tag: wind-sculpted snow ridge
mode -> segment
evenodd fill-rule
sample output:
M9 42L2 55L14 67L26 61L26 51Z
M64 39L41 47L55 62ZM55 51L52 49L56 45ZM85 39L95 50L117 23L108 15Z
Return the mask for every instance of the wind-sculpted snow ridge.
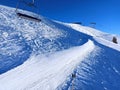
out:
M120 60L120 46L119 42L118 44L113 43L109 38L111 37L112 40L112 35L105 36L105 33L100 32L95 30L94 28L93 32L92 29L89 28L82 30L82 28L79 27L84 27L85 26L80 26L78 27L80 28L76 28L77 30L81 32L86 33L91 36L93 36L93 40L96 47L95 48L90 54L88 57L89 58L84 59L76 68L73 73L74 74L77 76L74 78L72 78L72 74L68 77L64 83L58 87L58 90L92 90L119 90L120 88L120 64L119 66ZM75 28L75 27L74 26L70 28ZM119 36L118 38L118 43L119 41ZM93 35L91 34L92 33L93 33ZM95 33L95 36L94 34Z
M0 45L0 74L1 74L21 64L28 59L31 55L36 54L47 54L54 53L61 50L67 49L74 46L78 46L83 44L88 41L88 36L78 32L70 28L58 23L47 19L41 16L39 17L43 20L40 23L28 20L23 19L18 17L15 12L15 8L12 8L0 5ZM33 13L21 10L22 12L26 12L29 14L33 14Z
M40 56L42 55L33 56L22 65L0 76L0 90L53 90L57 89L58 86L65 81L65 80L69 74L71 74L76 66L83 60L88 56L88 55L94 48L95 47L92 41L88 41L88 42L81 46L76 47L66 50L58 52L55 54L49 55L48 57ZM89 47L86 46L90 45L89 46ZM8 80L7 82L5 81ZM24 85L23 83L24 81ZM13 77L15 78L12 78Z
M120 54L119 47L116 51L116 49L109 48L108 46L105 46L97 42L95 42L95 46L96 46L94 50L90 53L89 57L87 58L83 61L78 66L74 71L75 75L76 73L76 78L73 79L71 76L67 78L66 82L65 82L60 86L58 87L61 87L57 89L61 90L72 90L70 89L74 88L74 90L120 90L120 64L119 66L120 60ZM62 86L62 89L61 88Z

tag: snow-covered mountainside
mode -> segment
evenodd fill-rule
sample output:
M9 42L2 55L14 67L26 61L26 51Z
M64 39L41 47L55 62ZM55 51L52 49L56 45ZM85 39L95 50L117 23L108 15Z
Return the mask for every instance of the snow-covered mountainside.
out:
M75 24L68 24L47 19L41 16L39 17L43 20L40 22L36 22L20 18L16 15L14 7L12 8L0 5L0 62L0 90L73 90L119 90L120 88L120 64L119 66L120 60L120 40L119 36L113 35L107 34L99 31L92 28L79 25ZM118 39L118 44L111 42L113 36L116 36ZM71 77L73 73L76 77ZM25 13L34 14L29 12Z
M116 35L113 34L113 35L99 31L93 28L87 27L77 24L68 24L70 27L76 30L84 33L88 35L96 37L105 39L109 41L112 41L113 36L114 36L118 39L119 45L120 43L119 39L120 41L120 36Z

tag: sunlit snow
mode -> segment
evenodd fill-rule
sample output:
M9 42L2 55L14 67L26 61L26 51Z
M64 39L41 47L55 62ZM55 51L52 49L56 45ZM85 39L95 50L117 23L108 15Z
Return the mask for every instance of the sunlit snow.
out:
M39 17L43 20L40 23L20 18L15 13L15 8L0 5L0 62L0 90L73 90L120 90L120 64L119 66L120 60L120 35L113 35L106 33L100 31L89 27L76 24L72 24L64 23L48 19L41 16ZM113 36L116 36L118 40L118 44L113 43L112 40ZM25 11L21 11L29 14L33 14L33 13ZM77 76L74 78L72 77L72 73Z

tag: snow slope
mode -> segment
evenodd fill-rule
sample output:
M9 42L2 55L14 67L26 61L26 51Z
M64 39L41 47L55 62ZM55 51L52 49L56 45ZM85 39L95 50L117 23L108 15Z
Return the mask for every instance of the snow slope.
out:
M38 55L39 56L33 56L29 59L22 65L4 74L0 78L0 85L2 85L2 87L0 87L0 89L5 90L38 90L36 89L43 90L55 90L61 82L64 82L67 77L80 62L94 49L94 45L92 41L88 41L87 43L81 46L75 47L68 50L62 51L50 56L46 57ZM78 53L83 49L84 49L83 53ZM90 48L86 46L88 46L89 44ZM6 80L10 80L6 82L5 82ZM7 76L8 74L9 76L9 77ZM23 83L24 81L24 85ZM7 84L7 88L6 86ZM17 82L19 83L16 83Z
M113 35L107 34L99 31L92 28L74 24L66 24L61 22L50 20L41 16L42 22L39 23L23 19L17 17L14 11L16 9L0 5L0 62L0 90L71 90L72 88L75 90L120 90L120 64L119 66L120 60L120 44L115 44L111 42ZM76 78L74 79L71 77L72 73L76 74ZM21 12L26 12L30 14L34 14L26 11Z
M115 50L111 48L109 48L105 46L98 43L96 43L97 45L96 49L93 50L89 57L85 59L78 65L74 71L75 75L76 73L76 78L74 79L70 78L72 77L67 78L66 82L64 83L60 86L59 86L58 90L61 90L61 86L62 88L62 90L70 90L72 89L72 83L74 83L74 90L120 90L120 64L119 66L120 60L120 52Z
M110 41L112 41L113 36L117 37L118 41L118 44L120 44L120 36L112 34L113 35L106 33L104 33L95 29L90 27L86 27L78 24L68 24L66 25L76 30L84 33L91 36L104 39Z
M0 6L0 35L0 43L1 41L0 48L0 73L3 73L21 64L28 59L31 55L32 54L48 54L53 53L57 51L63 50L74 46L78 46L83 44L88 41L88 40L85 35L82 34L77 32L72 29L71 28L69 33L69 28L50 20L49 20L42 17L41 16L42 22L38 23L33 21L33 22L28 20L22 19L17 17L14 8L4 7L6 6ZM32 14L31 12L30 14Z

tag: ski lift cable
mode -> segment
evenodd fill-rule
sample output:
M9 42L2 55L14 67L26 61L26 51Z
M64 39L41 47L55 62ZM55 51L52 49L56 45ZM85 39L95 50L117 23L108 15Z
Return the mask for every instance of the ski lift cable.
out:
M18 0L16 7L15 13L16 12L17 12L20 0Z
M15 11L17 12L19 7L21 3L19 2L22 2L26 4L27 3L22 0L18 0L16 7L16 10ZM26 9L24 4L23 9L24 11Z

